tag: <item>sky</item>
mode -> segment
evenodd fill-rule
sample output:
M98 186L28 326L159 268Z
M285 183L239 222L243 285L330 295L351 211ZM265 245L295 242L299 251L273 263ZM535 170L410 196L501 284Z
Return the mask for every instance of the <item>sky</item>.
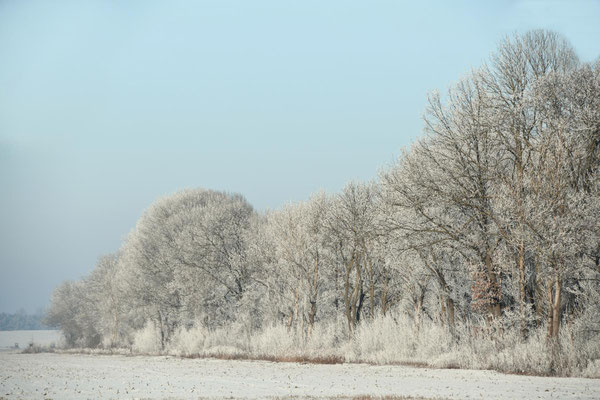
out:
M192 186L241 193L260 211L277 208L290 201L304 200L318 190L337 192L348 182L373 179L420 135L427 92L437 89L442 91L473 69L483 64L504 36L537 28L556 30L570 41L583 61L595 61L600 55L600 1L297 1L52 1L0 0L0 312L34 311L47 306L53 289L64 280L82 279L93 268L100 255L116 251L143 211L158 197Z

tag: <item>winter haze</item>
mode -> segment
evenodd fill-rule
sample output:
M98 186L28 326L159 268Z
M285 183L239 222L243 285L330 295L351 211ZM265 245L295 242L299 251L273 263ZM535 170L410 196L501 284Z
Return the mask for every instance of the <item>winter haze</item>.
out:
M53 288L64 279L78 279L91 271L99 256L116 250L143 210L158 197L190 186L240 192L259 210L281 207L285 202L305 199L320 189L337 192L349 181L375 178L378 168L391 163L405 146L420 135L427 91L443 88L484 61L504 35L539 27L560 31L573 44L582 60L591 61L600 53L600 2L428 2L381 2L366 4L340 2L297 2L285 5L278 1L198 2L82 2L4 1L0 3L0 199L0 311L13 312L22 307L31 312L47 305Z

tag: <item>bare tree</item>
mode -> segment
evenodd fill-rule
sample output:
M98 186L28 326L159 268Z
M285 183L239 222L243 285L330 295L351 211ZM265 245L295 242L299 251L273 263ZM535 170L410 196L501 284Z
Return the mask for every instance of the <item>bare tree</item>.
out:
M323 290L322 284L328 256L324 243L324 222L329 200L323 193L312 197L309 201L287 205L281 210L269 215L269 233L275 248L275 260L277 271L277 279L286 285L282 298L288 300L288 327L295 323L309 337L314 325L321 300L320 295Z
M503 185L503 201L510 209L503 224L511 229L506 236L506 244L511 247L518 272L519 304L521 315L521 330L524 337L527 332L527 324L525 320L527 297L526 283L528 274L540 274L534 265L529 265L531 271L527 272L527 224L524 205L527 195L525 176L533 161L532 154L535 150L533 141L538 134L539 118L539 110L528 99L538 80L545 75L555 72L565 72L575 67L578 63L574 50L564 38L552 31L536 30L505 39L492 57L491 65L486 67L481 75L484 89L488 94L489 106L496 116L496 120L490 127L497 139L496 149L501 153L503 163L502 168L498 168L498 179ZM540 303L541 283L538 279L531 301Z
M377 232L377 216L375 203L376 197L373 185L352 183L345 186L344 190L333 202L327 225L330 240L329 245L337 266L341 272L343 283L343 291L342 298L349 331L353 331L355 326L360 320L367 295L369 292L373 310L375 300L374 249Z

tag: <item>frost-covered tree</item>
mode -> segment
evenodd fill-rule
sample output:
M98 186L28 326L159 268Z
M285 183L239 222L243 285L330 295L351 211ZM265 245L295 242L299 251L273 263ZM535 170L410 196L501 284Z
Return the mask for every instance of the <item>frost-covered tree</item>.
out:
M504 238L518 271L518 298L522 321L522 333L526 334L525 312L528 302L534 306L540 302L541 284L539 277L534 279L535 285L531 288L527 288L528 276L533 275L540 276L540 270L535 271L534 250L528 248L527 216L525 211L528 192L526 177L527 171L534 166L535 138L539 135L540 117L539 109L530 99L538 81L549 74L566 72L573 69L578 63L574 50L566 40L556 33L542 30L535 30L522 35L518 34L504 40L493 55L490 65L484 67L481 77L484 90L488 93L488 108L493 111L496 120L489 126L496 139L495 149L501 156L503 164L498 170L497 180L502 186L500 192L502 205L509 209L503 214L505 218L504 225L510 230ZM530 297L527 292L534 292Z
M327 224L330 250L343 284L341 296L349 330L352 331L361 318L368 294L374 307L375 297L375 275L379 262L375 253L378 230L377 220L378 216L376 205L376 192L373 184L367 184L349 183L344 189L332 202Z
M558 338L562 311L565 305L563 300L565 287L576 291L580 279L584 279L589 267L593 269L598 262L588 255L596 254L600 237L593 221L600 162L599 148L600 129L600 95L598 74L589 65L570 71L557 71L538 80L531 94L530 100L538 111L536 133L532 140L533 145L532 166L524 173L529 196L524 202L527 225L536 257L540 277L545 283L547 301L548 337Z
M97 330L99 314L94 302L90 299L90 288L85 280L76 282L68 281L64 282L56 288L52 295L51 304L45 319L45 324L52 326L59 327L64 335L67 345L71 346L90 347L94 347L101 343L101 333Z
M93 304L97 319L96 329L102 337L104 347L114 347L127 344L131 330L136 328L135 313L130 306L127 285L123 275L123 271L120 267L119 252L100 257L95 267L85 280L86 286L86 296L89 302Z
M325 300L322 295L325 288L324 281L328 274L327 268L330 266L328 250L325 245L325 220L329 204L329 200L324 193L313 196L309 201L286 205L282 210L272 213L269 217L268 233L274 248L274 263L271 267L278 282L274 283L280 288L281 302L287 304L288 326L295 324L302 327L306 326L306 333L310 336L318 313L321 309Z
M500 240L500 235L492 200L493 176L499 162L490 129L494 119L492 111L486 108L487 95L483 90L478 74L473 74L450 89L445 103L437 93L431 95L425 117L427 137L417 142L409 153L405 153L395 167L382 175L382 183L395 218L387 221L392 230L403 232L405 242L420 253L429 252L427 264L431 266L436 263L431 257L436 252L426 251L434 246L448 252L462 255L465 266L471 269L474 282L473 305L479 307L492 317L499 317L502 297L499 277L500 271L495 259ZM446 287L445 277L438 275L441 288Z
M143 214L122 248L123 263L129 274L127 278L137 307L144 312L146 318L157 326L161 334L161 342L164 346L177 327L199 321L208 326L216 326L235 319L237 303L242 297L251 275L247 260L245 233L255 212L242 196L198 189L184 191L159 199Z

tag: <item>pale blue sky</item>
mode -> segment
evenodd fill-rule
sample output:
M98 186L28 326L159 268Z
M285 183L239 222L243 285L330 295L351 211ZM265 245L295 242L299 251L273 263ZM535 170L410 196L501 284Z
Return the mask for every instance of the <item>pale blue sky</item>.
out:
M64 279L79 279L93 268L98 255L115 251L142 211L157 197L189 186L241 192L258 209L277 208L287 201L304 199L317 190L338 191L347 181L371 179L420 133L426 92L444 88L487 58L503 36L536 28L550 28L567 36L585 62L600 56L600 1L500 1L238 1L0 1L0 311L12 312L22 306L29 311L47 305L52 289Z

